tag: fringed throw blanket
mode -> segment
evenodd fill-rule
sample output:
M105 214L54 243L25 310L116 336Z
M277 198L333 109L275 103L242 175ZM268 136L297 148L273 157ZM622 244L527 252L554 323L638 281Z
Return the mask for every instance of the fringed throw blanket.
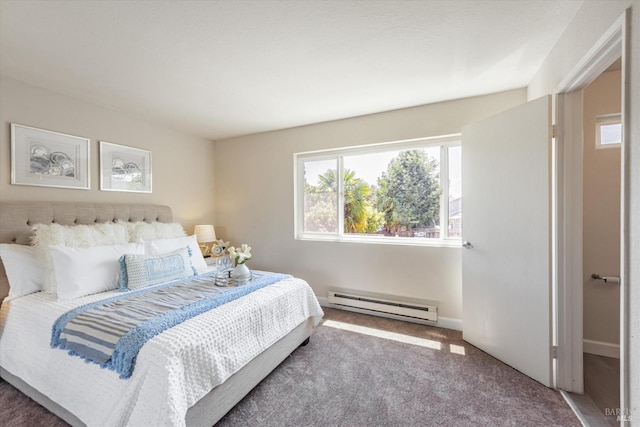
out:
M123 294L104 300L79 307L64 314L53 324L51 347L68 350L69 354L77 356L117 372L122 379L131 378L137 354L146 342L163 331L193 317L264 287L290 277L283 274L254 272L254 280L248 284L234 288L219 288L214 285L214 277L210 275L197 276L178 282L173 282Z

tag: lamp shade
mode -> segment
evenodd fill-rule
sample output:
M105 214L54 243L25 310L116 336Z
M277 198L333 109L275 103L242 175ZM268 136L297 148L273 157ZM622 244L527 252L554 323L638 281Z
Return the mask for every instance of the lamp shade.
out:
M212 242L216 240L215 230L213 225L196 225L194 229L194 233L196 236L198 243L203 243Z

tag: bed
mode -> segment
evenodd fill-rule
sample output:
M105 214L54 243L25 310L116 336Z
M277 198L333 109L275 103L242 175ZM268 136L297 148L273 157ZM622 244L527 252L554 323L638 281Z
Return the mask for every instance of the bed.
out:
M8 382L72 425L167 425L212 426L298 347L307 341L323 314L317 300L306 282L296 278L287 278L185 321L153 337L140 350L131 379L122 379L114 372L70 355L65 351L49 347L52 322L63 313L78 306L110 297L121 291L114 290L63 301L57 300L55 295L39 292L5 301L0 309L0 376ZM30 245L35 224L87 225L123 221L130 223L173 223L172 212L168 206L144 204L116 204L29 202L1 202L0 207L0 243ZM0 301L8 294L9 289L4 267L0 262ZM232 338L214 339L213 332L230 329ZM251 330L251 342L239 341L247 330Z

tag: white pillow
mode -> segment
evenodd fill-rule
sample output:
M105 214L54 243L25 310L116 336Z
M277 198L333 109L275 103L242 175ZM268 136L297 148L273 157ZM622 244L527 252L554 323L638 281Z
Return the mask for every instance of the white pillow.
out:
M73 247L88 247L100 245L108 245L125 244L129 242L129 238L127 230L125 226L121 224L111 223L99 223L91 225L85 225L65 226L57 224L39 224L34 227L35 232L33 240L37 253L39 259L43 266L45 273L45 281L44 288L45 292L52 294L56 294L56 280L49 250L49 246L53 245Z
M208 268L198 244L195 235L191 236L168 239L158 239L149 241L143 240L145 247L145 253L154 256L160 256L181 248L188 247L191 249L191 262L198 275L207 272Z
M45 280L43 267L37 258L35 248L31 246L12 244L0 244L0 257L2 259L10 288L9 294L6 301L43 290Z
M121 273L120 284L121 290L135 290L180 279L191 277L195 275L195 271L190 260L190 249L186 246L169 253L158 256L134 254L126 254L121 257L119 261Z
M119 258L128 253L144 254L144 248L142 244L126 243L128 244L85 247L71 247L59 245L50 246L49 250L57 285L57 291L58 299L67 300L119 288L120 270Z
M187 235L180 223L165 223L155 222L151 223L143 222L132 222L118 221L117 223L126 227L129 235L129 242L137 242L141 239L148 240L183 237Z

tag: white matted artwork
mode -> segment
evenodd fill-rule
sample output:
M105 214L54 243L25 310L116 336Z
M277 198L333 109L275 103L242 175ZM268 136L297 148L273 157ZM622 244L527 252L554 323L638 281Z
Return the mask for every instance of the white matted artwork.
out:
M11 123L11 184L68 188L89 190L89 161L90 139Z
M108 191L120 191L152 193L151 157L151 152L146 150L100 141L100 150L101 190Z

